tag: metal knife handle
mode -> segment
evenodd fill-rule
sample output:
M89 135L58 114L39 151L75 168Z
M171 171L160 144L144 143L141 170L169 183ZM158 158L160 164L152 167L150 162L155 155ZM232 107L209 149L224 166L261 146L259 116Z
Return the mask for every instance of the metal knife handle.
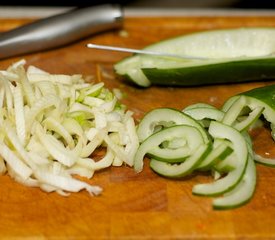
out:
M118 5L113 5L105 4L107 5L96 6L79 9L42 19L7 32L0 33L0 58L4 58L48 49L57 47L74 42L80 39L96 33L120 27L122 24L123 17L122 10Z

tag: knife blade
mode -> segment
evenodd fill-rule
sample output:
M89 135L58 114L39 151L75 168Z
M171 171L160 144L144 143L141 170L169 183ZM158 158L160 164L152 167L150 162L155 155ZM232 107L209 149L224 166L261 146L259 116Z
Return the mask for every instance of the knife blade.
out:
M89 48L96 49L112 51L126 52L130 53L134 53L138 54L154 56L159 57L171 58L182 59L187 60L185 59L200 60L206 60L209 58L203 57L194 56L188 55L182 55L169 53L165 52L154 51L135 49L131 48L119 47L113 46L101 45L90 43L89 42L86 46Z

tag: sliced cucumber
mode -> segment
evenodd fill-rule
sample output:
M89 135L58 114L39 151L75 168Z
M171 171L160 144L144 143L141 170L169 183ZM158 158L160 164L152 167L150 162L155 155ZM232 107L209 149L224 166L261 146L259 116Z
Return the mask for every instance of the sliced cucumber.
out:
M226 112L223 119L222 120L223 123L229 125L233 125L242 111L245 106L247 105L246 102L246 98L242 96L241 96L232 104Z
M238 161L238 160L235 154L231 154L227 156L224 159L213 166L213 169L221 174L227 173L233 171L236 167L237 163L235 162Z
M256 122L259 118L261 113L267 121L270 122L271 130L271 135L274 136L273 131L273 127L275 123L275 103L274 99L275 93L275 85L269 85L264 87L256 88L251 90L232 97L227 100L223 106L223 111L227 112L231 109L236 105L240 98L240 97L245 98L246 104L252 111L246 119L238 123L234 123L234 127L239 130L246 130ZM268 166L274 167L275 163L274 159L266 158L255 153L254 157L255 161Z
M247 117L241 121L236 123L232 126L235 126L233 127L240 131L248 130L259 118L261 115L264 109L264 107L259 106L261 107L257 107L252 111L251 111Z
M137 151L135 155L134 162L134 168L136 172L138 172L142 171L143 167L143 159L145 155L154 149L162 144L163 142L172 140L175 138L181 138L188 135L192 136L193 139L200 143L204 143L203 137L200 132L196 127L185 125L178 125L170 127L169 127L162 130L151 135L142 142ZM163 155L160 155L160 158L163 158ZM196 141L192 141L194 145ZM175 158L178 158L178 155L176 155ZM171 158L169 159L173 158L173 154ZM162 153L161 150L160 153Z
M232 83L265 79L273 79L275 76L275 58L273 54L275 50L275 28L243 28L239 29L232 29L208 31L185 35L156 43L145 48L147 50L165 53L206 58L206 60L188 60L178 58L149 56L150 55L136 55L127 58L117 63L114 67L117 74L124 76L141 86L146 87L152 84L185 86L223 83L232 82Z
M274 167L275 167L275 159L273 158L266 158L257 154L254 155L254 160L259 163L267 166Z
M172 163L176 163L184 161L187 157L191 155L200 145L204 144L204 140L201 135L198 138L199 131L197 132L198 134L194 134L193 128L189 129L190 128L186 128L185 132L182 132L182 136L177 139L181 139L184 144L185 145L175 148L176 147L173 148L157 146L151 149L148 153L149 156L158 160ZM173 141L173 139L170 140Z
M262 113L266 120L271 123L275 125L275 103L274 99L275 93L275 85L269 85L264 87L256 88L251 90L232 97L227 100L223 106L222 110L226 112L228 111L228 110L231 106L240 96L244 96L246 99L246 105L252 110L258 107L263 107L264 109Z
M206 119L220 121L222 120L224 116L224 112L221 111L221 110L214 108L196 107L198 108L195 108L184 110L184 113L188 115L197 120L202 120Z
M197 108L211 108L216 109L215 107L209 104L205 103L194 103L196 104L192 104L184 108L182 111L185 112L192 109Z
M220 110L213 107L193 107L190 109L185 109L183 112L188 115L197 120L204 128L208 128L211 120L221 121L224 117L224 112Z
M255 164L253 160L253 158L249 157L247 166L244 174L242 179L241 180L234 189L224 194L224 196L216 199L214 199L213 204L214 209L226 209L235 208L240 206L248 202L252 197L254 193L256 185L256 169Z
M228 108L222 120L223 123L234 126L237 130L242 131L246 130L256 122L264 111L264 106L250 106L254 108L251 112L247 111L247 106L250 107L249 103L250 102L245 96L241 95L241 96L234 101L233 101L231 105L227 105ZM238 118L244 111L247 115L248 112L248 116L244 117L244 120L242 116L241 122Z
M227 174L228 175L214 182L205 184L199 184L194 186L192 192L195 194L200 195L213 196L227 192L234 188L238 183L241 179L244 173L247 164L248 158L248 151L245 139L243 137L236 129L227 125L217 122L212 121L210 125L209 130L210 135L216 138L227 139L232 143L233 153L231 154L235 154L237 159L235 169Z
M163 176L175 178L186 176L186 175L191 173L196 167L205 157L211 150L211 145L209 144L201 144L194 153L183 162L179 164L169 164L168 162L164 162L152 159L151 159L150 163L150 167L157 173Z
M146 114L138 125L137 132L140 142L144 141L144 140L156 131L161 129L167 127L174 125L179 125L184 124L196 127L200 132L202 135L205 142L209 142L208 136L206 132L202 126L195 120L191 117L184 113L175 109L167 108L159 108L151 111Z
M213 149L197 167L198 170L208 170L218 161L224 160L227 156L231 154L233 150L229 145L229 144L226 140L216 139L215 138L215 142L213 144Z
M275 85L244 92L231 98L226 102L221 110L207 104L196 104L186 107L182 113L176 110L167 108L157 109L150 112L142 119L138 128L139 136L141 144L136 154L134 168L139 172L142 168L144 155L151 157L150 165L151 169L160 175L167 177L174 178L183 177L195 171L205 171L209 170L214 178L214 182L203 184L198 184L193 187L193 193L198 195L211 196L220 196L213 201L213 209L225 209L237 207L249 201L253 195L256 183L256 170L254 160L263 164L271 166L275 166L275 160L265 158L254 153L252 147L252 141L247 130L255 126L255 122L260 120L259 118L262 114L270 123L272 139L275 139L275 106L274 102L275 90Z
M241 181L237 184L235 188L228 192L223 195L225 196L217 198L213 201L213 205L214 209L222 209L220 210L235 208L240 206L248 202L252 197L255 191L256 185L256 170L255 163L253 159L254 155L252 147L252 141L247 132L243 132L242 134L247 144L248 152L249 154L247 166L245 172ZM232 165L232 161L230 164L228 160L228 165Z

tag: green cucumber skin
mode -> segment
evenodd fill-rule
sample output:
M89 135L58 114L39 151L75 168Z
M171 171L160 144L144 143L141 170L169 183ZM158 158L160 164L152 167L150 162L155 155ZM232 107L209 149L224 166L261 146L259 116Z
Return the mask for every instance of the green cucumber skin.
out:
M270 80L275 79L275 58L266 58L262 59L258 59L244 60L225 62L186 67L178 68L165 69L151 68L143 68L142 70L151 83L157 85L182 86L186 86L209 85L213 84L234 83L255 81L264 80Z

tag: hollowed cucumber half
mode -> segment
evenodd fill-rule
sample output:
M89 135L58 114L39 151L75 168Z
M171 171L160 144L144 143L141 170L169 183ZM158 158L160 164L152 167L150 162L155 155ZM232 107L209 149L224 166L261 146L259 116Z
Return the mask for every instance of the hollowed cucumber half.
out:
M114 68L117 74L129 79L140 86L147 87L152 84L161 85L188 86L227 83L232 83L250 81L254 81L264 79L275 79L275 28L240 28L236 29L231 29L207 31L185 35L170 39L165 40L146 47L145 50L156 51L156 52L192 56L205 59L188 59L143 55L139 54L126 58L115 64Z

